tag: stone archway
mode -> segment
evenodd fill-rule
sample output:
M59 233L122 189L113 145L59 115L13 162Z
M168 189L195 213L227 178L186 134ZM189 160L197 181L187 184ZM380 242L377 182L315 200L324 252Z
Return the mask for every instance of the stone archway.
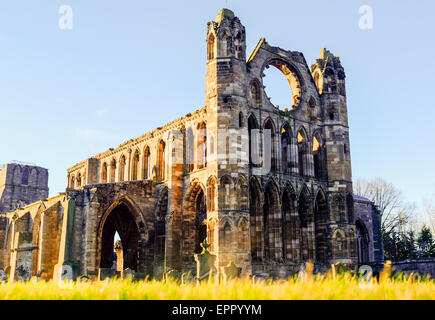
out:
M140 264L142 241L143 228L143 223L138 224L138 218L137 214L131 205L125 201L117 201L109 208L101 221L99 234L100 244L100 250L99 255L100 259L99 268L112 268L114 257L114 239L116 231L119 235L122 246L123 262L122 270L128 268L135 271L141 271L141 262Z
M187 261L191 261L194 253L199 253L203 250L200 245L207 237L207 227L206 223L207 219L207 205L205 189L198 181L193 181L185 199L185 207L183 215L183 223L182 227L183 241L183 260Z
M359 220L357 220L355 224L356 226L356 242L358 263L363 264L369 262L369 252L368 248L369 240L368 232L364 224Z
M307 187L305 185L302 191L299 196L298 203L298 213L300 221L300 233L301 237L300 241L301 261L315 260L315 251L314 218L311 201L311 195Z
M260 261L263 259L264 245L264 227L263 216L262 199L261 188L258 182L255 178L250 179L249 195L250 233L251 257L252 261Z
M314 207L315 234L316 260L323 263L327 262L329 256L328 237L328 229L327 225L329 218L329 210L325 193L320 189L316 197Z

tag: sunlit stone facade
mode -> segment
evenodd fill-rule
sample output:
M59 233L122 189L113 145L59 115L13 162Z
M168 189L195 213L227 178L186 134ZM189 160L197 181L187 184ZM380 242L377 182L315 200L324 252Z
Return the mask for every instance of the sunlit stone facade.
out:
M29 274L58 278L63 274L95 276L112 267L114 236L118 232L122 243L123 267L133 269L139 274L161 275L165 268L183 272L195 270L194 254L201 251L200 243L207 238L219 267L235 262L245 276L285 277L296 272L307 261L314 261L318 271L338 262L354 265L357 261L349 134L344 71L339 58L323 48L319 57L309 68L302 53L273 47L262 38L250 56L246 56L246 30L231 10L220 10L216 20L207 24L206 100L203 108L145 134L79 163L69 168L66 193L8 214L2 221L7 227L4 232L6 248L16 249L20 245L12 240L16 232L31 232L32 259ZM265 92L263 82L264 70L269 67L278 68L289 83L292 98L287 109L273 106ZM4 253L2 262L5 268L12 268L12 258Z

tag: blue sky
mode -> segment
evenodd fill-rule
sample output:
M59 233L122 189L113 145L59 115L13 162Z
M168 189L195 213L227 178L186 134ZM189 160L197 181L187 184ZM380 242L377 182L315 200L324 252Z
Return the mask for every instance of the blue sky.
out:
M49 187L51 196L65 189L67 167L155 128L203 106L205 98L206 21L214 20L218 11L227 5L226 0L164 1L61 0L38 1L2 0L0 6L0 163L16 160L28 161L50 169ZM382 177L402 190L407 200L420 204L423 197L435 197L434 148L431 143L435 136L433 91L435 67L433 34L435 30L435 5L433 1L353 1L348 0L312 1L256 1L228 0L228 5L246 26L248 55L263 36L269 43L287 49L303 52L308 63L313 64L323 46L340 56L347 75L346 79L351 140L353 179ZM273 102L285 98L288 93L282 79L270 75L268 89ZM374 14L373 30L362 30L357 26L360 16L358 10L361 5L371 5ZM60 5L70 5L73 10L73 30L61 30L58 26Z

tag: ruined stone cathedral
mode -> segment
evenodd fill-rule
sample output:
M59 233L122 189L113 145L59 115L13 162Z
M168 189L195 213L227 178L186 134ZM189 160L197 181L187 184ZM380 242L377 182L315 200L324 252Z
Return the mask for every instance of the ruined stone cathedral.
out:
M26 273L46 279L57 279L69 272L74 279L80 275L95 277L104 270L112 268L115 234L119 236L122 247L122 269L130 268L139 274L161 277L164 268L183 272L195 270L194 254L201 251L200 245L206 238L220 267L234 262L244 276L253 275L284 277L295 273L305 261L314 261L319 267L338 262L353 265L357 263L357 232L354 212L348 120L344 71L339 58L325 49L321 50L319 58L309 67L302 53L271 46L263 37L247 58L245 28L231 10L222 9L215 20L207 23L206 99L204 107L117 147L98 154L69 168L66 192L32 204L3 216L0 221L1 256L0 265L11 274ZM278 68L288 80L293 99L291 108L282 109L273 105L264 91L263 72L268 67Z

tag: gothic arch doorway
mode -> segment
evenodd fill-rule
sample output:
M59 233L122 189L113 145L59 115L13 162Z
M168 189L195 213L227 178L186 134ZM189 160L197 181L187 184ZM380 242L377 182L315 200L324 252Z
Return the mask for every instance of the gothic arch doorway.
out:
M315 231L316 257L317 260L324 263L327 261L328 257L329 248L328 247L328 240L327 235L328 231L327 226L329 215L329 211L327 203L326 196L322 190L320 190L316 197L314 209Z
M206 197L203 190L201 189L197 196L195 205L197 230L196 243L195 252L199 254L202 250L202 249L200 245L205 239L206 241L207 233L207 227L206 222L207 216L206 201Z
M207 206L205 190L198 181L194 181L191 185L190 189L186 197L186 201L185 214L183 218L183 226L182 230L183 234L184 250L185 259L186 258L190 259L193 253L199 253L203 250L200 245L207 237Z
M122 246L123 264L122 269L130 268L135 271L138 271L139 264L140 242L140 231L137 223L135 214L130 206L121 200L121 202L114 204L103 217L100 228L100 239L101 243L100 258L100 268L111 268L113 264L115 234L118 233Z
M363 264L369 262L369 254L368 250L369 238L367 230L363 223L361 221L357 220L355 224L356 226L356 236L357 248L358 264Z

